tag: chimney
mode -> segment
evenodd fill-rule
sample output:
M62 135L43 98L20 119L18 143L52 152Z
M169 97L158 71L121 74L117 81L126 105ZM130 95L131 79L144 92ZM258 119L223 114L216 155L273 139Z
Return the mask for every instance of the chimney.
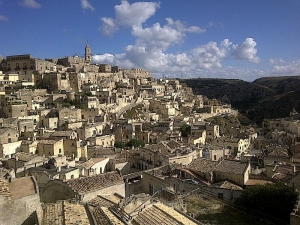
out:
M60 172L61 170L61 166L59 166L58 165L57 172Z

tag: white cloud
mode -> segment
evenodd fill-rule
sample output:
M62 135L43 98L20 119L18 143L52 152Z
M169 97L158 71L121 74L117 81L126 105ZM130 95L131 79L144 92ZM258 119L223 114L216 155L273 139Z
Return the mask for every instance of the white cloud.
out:
M271 59L269 60L271 65L282 64L287 63L282 59Z
M222 67L221 61L226 58L230 50L230 46L233 44L227 39L225 39L220 43L219 47L216 42L209 42L208 44L201 46L195 48L191 50L191 54L192 60L196 67L197 68L204 69L208 69L216 67Z
M6 16L0 15L0 21L8 21L8 18Z
M148 45L144 42L139 42L135 45L128 45L125 49L125 53L113 56L108 54L95 56L94 55L93 60L98 63L108 63L128 68L135 67L141 67L152 71L158 73L170 72L175 73L179 73L182 71L192 71L203 70L222 67L221 62L229 53L231 43L228 39L224 39L219 45L214 42L210 42L205 45L197 47L185 53L169 54L164 52L164 48L160 48L156 46Z
M274 59L272 60L273 64L272 74L277 75L300 75L300 59L293 61L289 63L286 62L281 59L279 60L274 60Z
M24 0L18 3L20 4L20 5L24 7L31 8L35 8L37 9L42 7L41 4L38 3L34 0Z
M163 26L160 25L160 23L156 23L151 27L143 28L142 26L138 26L134 25L132 28L132 35L138 39L136 41L138 45L145 45L149 48L156 48L160 49L165 50L171 46L171 45L176 44L183 42L185 37L186 37L186 33L201 33L206 31L196 26L187 27L183 22L179 20L175 21L170 18L166 18L167 23Z
M103 23L102 27L99 29L102 35L108 36L112 34L117 30L118 30L118 26L117 26L112 18L103 17L102 19L101 17L101 19Z
M80 0L81 2L81 7L84 9L89 9L93 11L94 10L96 9L87 1L89 0Z
M121 0L121 5L116 5L115 8L116 19L117 23L121 25L130 27L135 25L139 26L155 14L156 10L160 7L160 3L152 2L136 2L132 4L129 4L128 1L123 0L122 2Z
M136 2L132 4L129 4L128 1L123 0L120 5L117 5L113 8L115 8L115 19L111 18L106 18L104 17L100 20L102 20L103 24L100 28L101 33L103 34L110 35L117 30L119 26L131 27L134 26L140 26L147 20L152 16L155 14L156 10L160 7L160 3L152 2Z
M256 43L252 38L247 38L242 44L238 45L233 45L232 49L233 47L232 57L237 60L246 60L251 62L258 63L260 60L258 56L256 56L257 52L257 51L256 47L255 49Z

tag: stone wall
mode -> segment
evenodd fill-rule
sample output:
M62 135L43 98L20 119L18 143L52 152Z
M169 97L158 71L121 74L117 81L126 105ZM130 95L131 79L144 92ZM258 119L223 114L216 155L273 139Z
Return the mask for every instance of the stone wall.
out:
M81 201L86 202L94 198L98 195L112 195L116 193L117 194L125 197L125 183L121 183L123 184L119 184L108 187L91 192L81 195Z

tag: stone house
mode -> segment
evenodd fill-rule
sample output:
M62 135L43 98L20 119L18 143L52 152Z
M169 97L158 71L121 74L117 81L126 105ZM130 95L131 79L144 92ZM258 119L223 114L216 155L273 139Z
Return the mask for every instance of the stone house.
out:
M70 122L74 122L82 120L81 119L81 109L73 108L63 108L59 110L58 111L58 116L60 121L60 125L66 122L66 121Z
M192 162L192 161L200 156L200 149L189 147L187 146L182 148L181 144L175 141L169 141L167 142L161 142L157 144L148 145L139 149L139 159L136 161L132 161L131 163L135 168L140 169L150 169L155 167L160 166L176 163L186 165Z
M7 101L5 105L2 108L3 111L7 118L8 117L20 117L27 116L28 114L27 107L27 103L23 101L19 100L14 100L10 101Z
M8 128L0 128L0 158L11 158L13 154L15 154L18 149L20 148L21 142L22 141L18 141L19 135L18 131L16 129Z
M201 145L205 144L206 138L206 130L200 130L196 127L192 127L191 129L191 133L188 137L188 144L197 145Z
M9 169L13 168L17 174L24 171L29 168L33 167L37 167L47 162L47 161L44 156L39 156L34 154L21 152L17 152L12 158L8 159L5 163L5 168Z
M50 136L51 138L60 140L62 138L65 140L72 140L77 139L77 134L76 132L71 130L72 131L54 131Z
M79 165L80 171L80 175L83 176L93 176L99 174L105 173L107 170L107 165L109 161L109 158L92 158Z
M52 71L54 68L54 63L36 58L34 58L29 54L26 54L22 55L17 55L7 56L5 60L1 63L1 67L3 68L5 72L13 73L17 73L21 75L25 75L35 73L33 72L43 73L46 71Z
M217 125L211 124L207 124L206 122L205 126L206 132L206 140L207 142L211 142L214 139L218 137L220 137L219 130L219 126Z
M70 130L66 131L54 131L54 132L50 134L50 138L57 140L63 139L63 141L64 155L73 157L75 158L86 157L86 155L80 145L80 141L78 139L76 131Z
M18 122L18 129L21 135L22 132L30 131L32 131L36 128L35 127L33 119L19 119Z
M275 162L291 162L291 157L290 159L289 153L287 149L277 145L272 145L267 147L262 151L263 153L263 162L265 166L269 164L273 164Z
M73 179L76 179L80 177L80 172L79 168L75 167L71 167L67 165L65 166L59 166L57 167L53 165L48 164L44 164L44 165L37 167L32 167L26 170L26 173L31 176L34 176L37 182L40 189L40 190L44 190L43 189L48 182L52 180L60 180L65 181Z
M241 154L247 150L248 150L250 144L248 139L236 138L232 136L230 137L219 137L215 139L212 141L212 145L224 146L222 147L227 148L232 152L230 153L234 156L240 157Z
M89 108L85 109L82 109L81 112L81 119L83 120L87 120L87 121L92 123L93 122L94 122L96 115L97 117L100 113L101 115L101 110L98 108Z
M25 153L36 154L37 146L38 142L36 141L26 140L22 140L20 148L20 151Z
M213 183L213 171L215 168L218 162L209 160L210 159L202 158L197 158L188 165L185 167L189 170L195 173L204 179L211 183Z
M242 187L243 187L248 180L249 180L250 168L250 163L243 163L239 161L227 160L224 159L217 164L213 171L213 182L217 182L227 180L235 183Z
M18 141L19 135L18 131L16 129L8 128L0 128L0 144L5 144L14 142Z
M108 135L98 135L91 137L90 137L87 139L90 143L92 145L96 145L104 147L114 147L115 141L115 136L114 134L110 134Z
M91 137L98 135L102 135L103 133L103 131L106 125L106 123L95 123L97 124L92 124L84 126L80 128L76 129L77 135L78 133L78 138L81 140L85 140Z
M292 156L291 161L297 163L295 162L300 162L300 144L296 144L298 145L295 145L290 148L291 156Z
M52 156L59 155L64 155L64 152L63 139L58 140L52 139L46 139L42 140L38 140L37 149L37 154L39 155Z
M0 144L0 158L11 158L20 148L22 141L17 141L13 142L4 144Z
M171 103L172 102L163 102L159 100L149 99L150 104L149 106L149 110L152 112L154 112L162 115L163 118L169 118L169 116L175 116L176 114L176 110Z
M41 127L49 129L57 129L59 124L58 123L58 117L43 117L41 118L40 127Z
M7 128L18 129L18 118L0 118L0 128Z
M231 158L231 153L229 149L221 146L205 146L202 152L202 156L205 158L209 159L213 161L218 161L223 159L227 159Z

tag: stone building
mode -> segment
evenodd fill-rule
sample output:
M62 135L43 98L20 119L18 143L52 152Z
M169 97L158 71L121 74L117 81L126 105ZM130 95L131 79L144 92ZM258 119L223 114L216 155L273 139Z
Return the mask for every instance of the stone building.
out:
M54 63L35 58L33 58L30 54L27 54L23 55L19 55L7 56L5 60L2 61L1 66L1 67L5 73L19 74L23 74L26 75L32 73L43 73L47 71L53 71L55 67Z
M54 203L58 200L65 200L74 198L82 202L86 202L94 198L98 195L113 195L116 193L121 196L125 196L125 184L121 176L116 172L108 172L110 173L99 174L94 176L88 177L83 177L67 181L54 180L49 182L45 187L41 193L41 201L45 203Z
M10 182L4 180L0 180L0 224L37 224L39 220L40 216L41 208L39 192L38 186L36 181L34 177L23 177L15 179Z
M5 168L9 169L13 168L17 174L18 173L22 172L25 170L32 167L37 167L46 163L47 161L44 156L40 156L35 154L21 152L17 152L12 158L8 159L5 163Z
M38 140L37 149L37 154L40 155L51 156L60 155L64 155L63 139L58 140L52 139L45 139L43 140Z
M81 164L80 165L81 176L93 176L99 174L105 173L107 170L107 165L109 161L109 158L92 158Z

